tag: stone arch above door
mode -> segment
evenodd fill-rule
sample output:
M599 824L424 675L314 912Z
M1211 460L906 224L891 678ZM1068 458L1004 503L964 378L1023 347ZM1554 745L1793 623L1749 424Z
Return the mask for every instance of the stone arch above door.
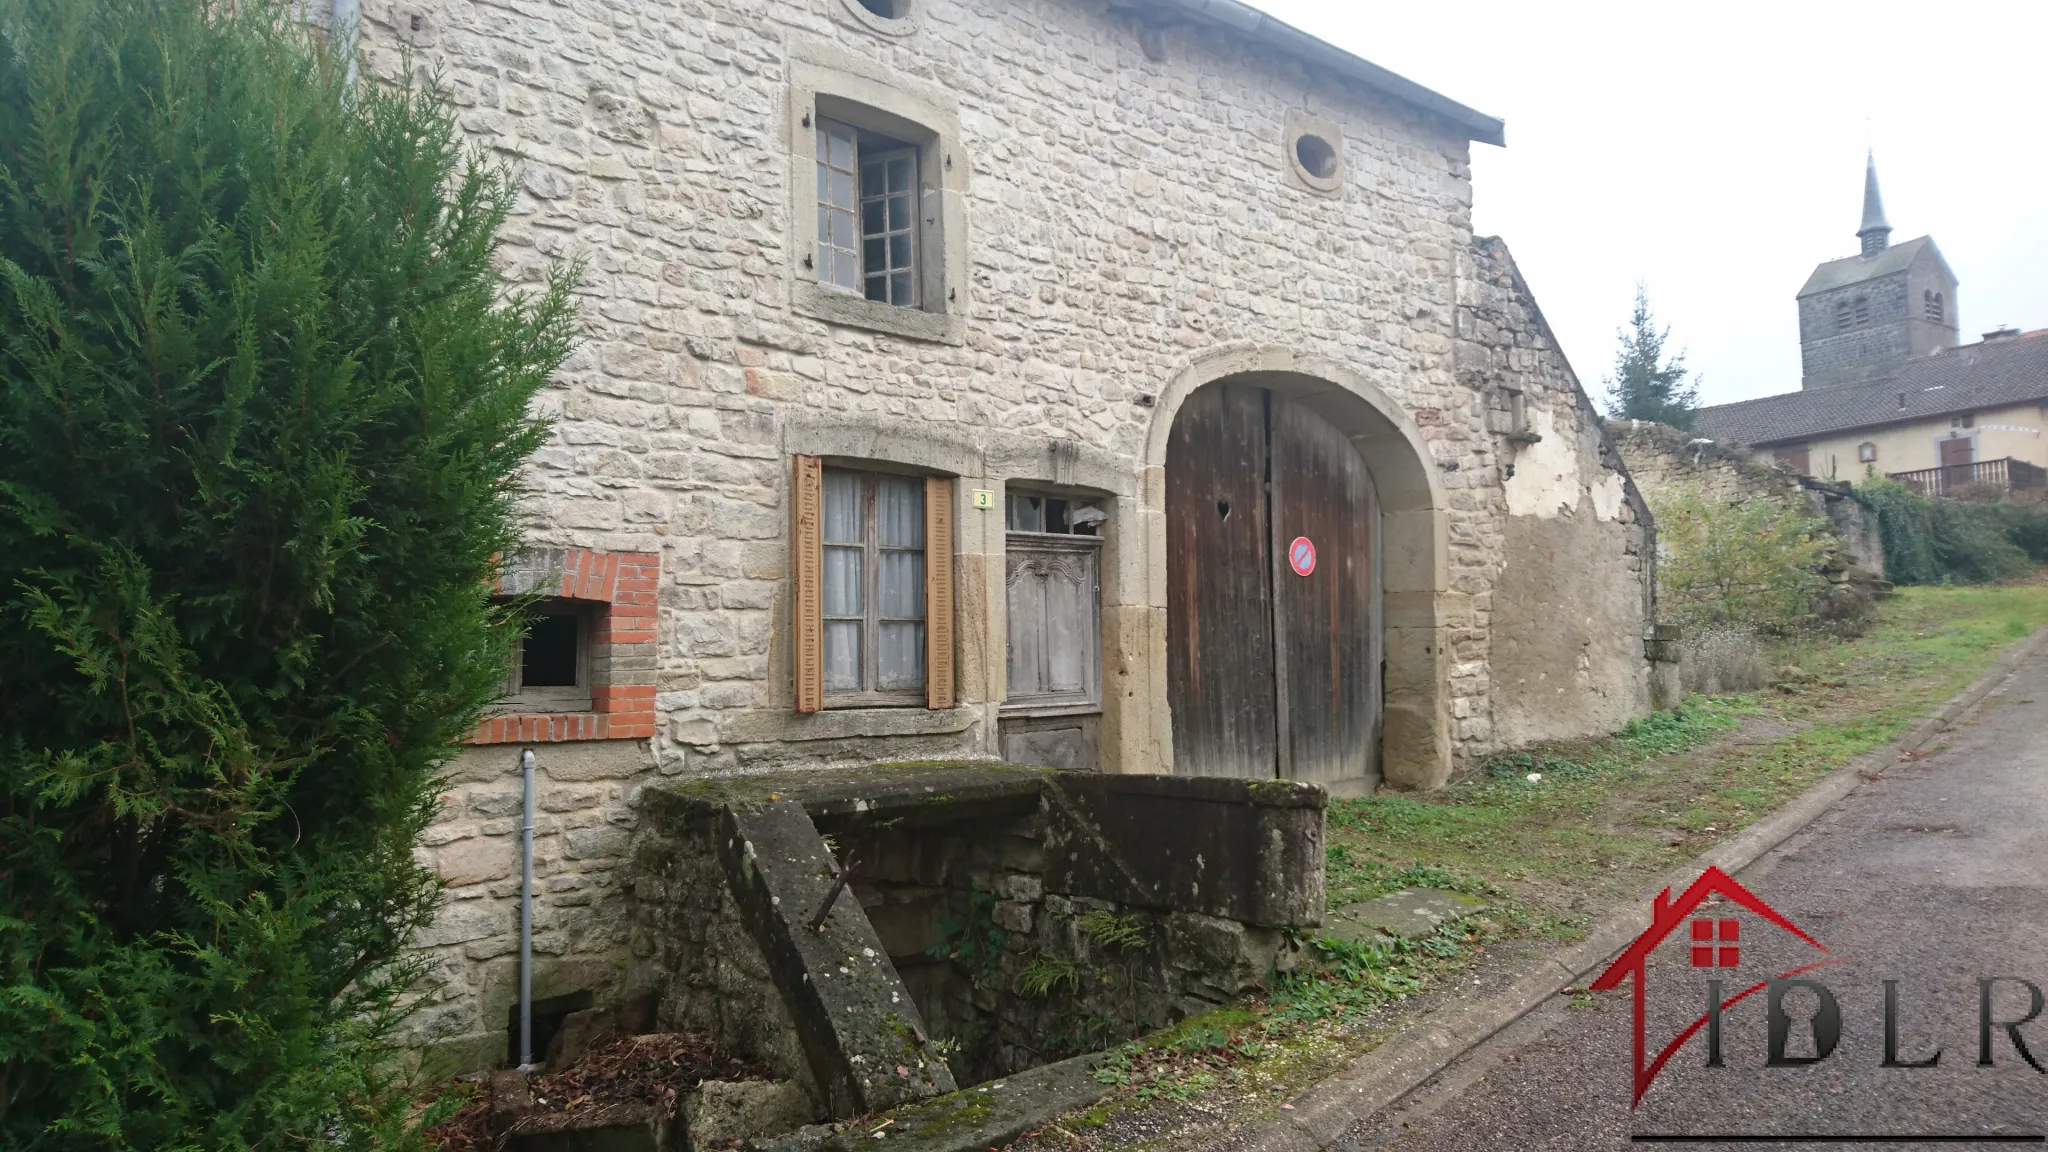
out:
M1306 406L1345 433L1363 456L1378 492L1381 511L1385 675L1381 775L1387 786L1410 790L1437 788L1449 778L1451 754L1445 597L1449 595L1447 502L1438 472L1419 427L1399 403L1356 371L1334 362L1270 346L1237 346L1208 353L1179 373L1157 401L1147 441L1141 509L1150 561L1138 572L1127 566L1118 579L1142 586L1119 588L1121 602L1144 610L1148 635L1157 716L1142 728L1159 749L1158 762L1170 771L1172 731L1165 690L1167 585L1166 568L1165 462L1173 420L1186 399L1202 386L1231 378L1265 388Z

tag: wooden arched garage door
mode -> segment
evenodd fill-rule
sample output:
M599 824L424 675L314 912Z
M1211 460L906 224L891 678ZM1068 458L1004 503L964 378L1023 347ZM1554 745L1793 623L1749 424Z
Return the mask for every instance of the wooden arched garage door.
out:
M1379 510L1371 478L1359 453L1342 432L1314 412L1267 389L1223 382L1196 391L1176 414L1166 464L1169 598L1168 671L1176 773L1190 775L1293 778L1324 783L1373 780L1377 776L1380 702L1380 630L1375 552Z

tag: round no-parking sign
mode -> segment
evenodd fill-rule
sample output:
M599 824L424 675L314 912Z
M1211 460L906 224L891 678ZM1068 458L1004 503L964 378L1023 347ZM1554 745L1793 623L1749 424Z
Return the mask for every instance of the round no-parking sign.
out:
M1297 575L1306 577L1314 572L1316 566L1317 556L1315 545L1306 536L1298 536L1290 544L1288 554L1290 566Z

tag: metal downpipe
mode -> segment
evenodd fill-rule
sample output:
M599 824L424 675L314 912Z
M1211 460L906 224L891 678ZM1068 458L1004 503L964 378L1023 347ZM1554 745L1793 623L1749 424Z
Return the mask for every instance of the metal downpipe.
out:
M330 17L329 34L334 43L342 47L347 54L347 79L350 89L354 87L358 75L357 50L359 42L360 0L330 0Z
M521 848L522 868L519 949L519 1065L521 1071L533 1071L535 1064L532 1049L532 988L533 843L535 826L535 752L529 747L520 755L523 784L523 815Z

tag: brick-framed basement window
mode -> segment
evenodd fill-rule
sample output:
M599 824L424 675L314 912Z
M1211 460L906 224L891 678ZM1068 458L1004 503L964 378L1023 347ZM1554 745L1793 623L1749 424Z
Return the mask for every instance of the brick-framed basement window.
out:
M576 692L552 693L553 697L582 704L581 687L588 688L588 707L556 711L541 704L551 693L514 694L503 713L486 719L468 741L472 744L524 743L651 738L655 733L655 651L659 555L648 553L615 553L576 548L527 552L506 563L497 591L506 596L540 595L544 615L572 615L588 627L577 675L586 678Z

